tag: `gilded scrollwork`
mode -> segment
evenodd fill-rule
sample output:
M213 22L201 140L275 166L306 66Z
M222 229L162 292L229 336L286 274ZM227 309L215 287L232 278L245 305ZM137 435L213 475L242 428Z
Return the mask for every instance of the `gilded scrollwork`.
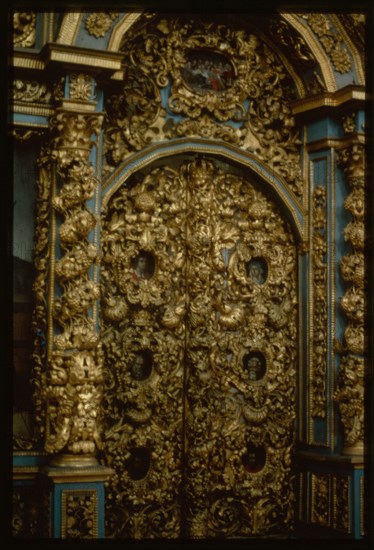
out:
M350 533L350 514L349 491L349 478L344 476L333 476L333 497L334 501L333 514L333 527L345 533Z
M161 141L169 138L193 135L223 140L253 152L284 177L295 193L300 195L303 188L298 149L300 142L289 103L297 96L286 70L281 62L265 43L253 34L249 34L243 30L232 30L225 26L202 21L197 24L184 18L158 18L154 16L138 30L130 30L120 48L124 51L125 78L122 91L113 95L108 101L106 107L107 117L105 127L107 170L121 162L132 150L139 150L150 142Z
M15 11L13 14L13 45L17 47L26 48L35 46L36 18L36 13L31 11L27 12L23 12Z
M329 526L331 520L330 513L331 491L331 474L316 474L312 473L312 501L311 518L312 522L322 526Z
M296 316L295 272L296 252L290 228L282 221L277 207L247 178L222 169L217 161L202 158L191 160L181 158L173 167L158 165L138 177L132 176L112 195L103 212L102 231L102 259L103 349L105 360L105 408L107 412L102 460L115 470L108 489L107 530L111 536L137 538L159 537L172 538L181 536L181 524L185 522L184 532L193 538L258 535L277 531L280 517L284 530L292 529L293 493L291 479L291 451L293 443ZM179 490L183 478L185 489L182 495ZM118 525L119 513L124 520Z
M344 41L341 35L332 24L327 14L319 13L314 13L306 14L304 13L299 15L305 20L312 30L318 37L326 52L331 59L334 66L335 70L343 74L349 72L352 68L352 63L347 49L344 44Z
M61 528L62 534L61 538L70 540L73 539L96 539L98 535L98 517L97 504L98 498L96 490L63 490L61 500Z
M12 95L13 101L29 103L33 102L40 103L46 103L48 104L51 100L52 94L47 85L36 81L29 81L18 79L13 80Z
M33 290L35 298L35 304L33 312L32 325L34 343L32 356L33 366L32 383L34 388L33 403L34 408L35 434L36 440L39 444L45 433L46 417L45 405L47 350L48 318L48 308L47 304L49 268L50 248L49 234L50 228L50 197L52 188L51 169L51 149L43 148L38 159L39 175L37 182L36 221L34 253L35 277L33 285Z
M320 185L315 188L313 195L313 233L312 237L313 257L313 317L314 321L313 336L313 346L312 373L311 412L313 417L325 417L326 413L327 350L327 295L326 291L327 279L327 262L326 258L327 250L327 212L326 189Z
M340 305L348 322L344 332L343 342L337 342L337 349L341 355L338 384L334 397L339 407L344 433L344 448L347 453L362 453L365 435L364 408L365 367L367 347L367 339L365 329L367 317L366 289L367 277L365 262L366 239L365 220L365 206L367 198L365 179L365 166L364 145L354 143L348 148L341 150L338 160L346 175L351 191L344 201L344 207L351 215L351 220L344 229L344 238L350 245L350 252L341 259L340 266L342 278L350 285L340 300Z
M334 395L335 401L338 403L344 429L344 442L346 448L353 448L358 444L363 442L365 435L365 411L364 400L365 378L365 358L352 355L345 355L341 360L339 373L338 388Z

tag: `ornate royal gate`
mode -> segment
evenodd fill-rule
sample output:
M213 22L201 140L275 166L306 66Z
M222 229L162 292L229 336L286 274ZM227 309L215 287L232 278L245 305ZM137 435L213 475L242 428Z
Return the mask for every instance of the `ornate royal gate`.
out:
M295 507L291 458L294 439L297 329L296 288L297 258L292 231L274 202L254 176L211 157L181 155L167 162L163 160L130 176L111 196L103 213L102 232L102 299L101 312L105 370L105 435L103 461L115 470L107 495L107 536L116 538L235 537L290 533Z

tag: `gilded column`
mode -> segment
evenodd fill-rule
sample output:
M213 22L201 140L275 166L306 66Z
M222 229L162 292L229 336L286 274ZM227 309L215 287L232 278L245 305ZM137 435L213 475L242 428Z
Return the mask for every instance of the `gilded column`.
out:
M51 534L53 538L72 539L94 539L104 537L104 481L111 475L111 470L98 464L95 453L101 447L100 430L100 411L102 395L102 352L94 316L96 304L100 294L99 284L94 278L97 247L93 237L97 222L94 205L99 182L92 160L95 137L100 134L103 115L97 111L98 104L95 98L95 81L84 73L67 75L64 85L64 97L51 120L52 139L49 150L49 162L41 169L41 181L47 182L50 177L51 217L49 236L49 283L46 369L41 385L41 401L45 403L45 450L54 455L48 466L43 468L45 487L51 506Z
M350 252L341 259L340 267L342 276L349 286L340 301L340 305L348 321L343 341L339 348L341 355L338 384L335 399L338 404L344 431L344 443L343 454L350 455L364 455L364 432L365 424L364 419L365 355L367 348L365 330L366 307L365 300L365 170L364 144L354 142L351 146L341 150L338 161L343 169L351 190L345 201L344 205L353 217L344 229L344 238L350 245Z
M96 246L88 239L96 224L96 217L87 203L93 198L98 182L90 157L93 135L99 134L103 116L95 111L96 103L93 99L94 83L90 77L81 74L68 76L68 97L63 100L51 122L52 128L58 133L53 143L52 156L55 161L58 191L52 200L53 209L57 214L59 257L51 269L55 278L55 295L60 294L52 303L53 333L49 338L50 361L47 377L46 397L47 401L47 424L45 448L49 453L68 452L76 456L93 457L100 444L98 413L100 408L102 373L102 355L98 337L91 313L92 306L99 297L99 286L91 277L91 268L96 257Z

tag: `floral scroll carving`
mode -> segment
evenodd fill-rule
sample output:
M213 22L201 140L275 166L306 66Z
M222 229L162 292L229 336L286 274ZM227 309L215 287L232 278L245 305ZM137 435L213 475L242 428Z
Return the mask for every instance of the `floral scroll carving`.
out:
M312 400L312 404L311 411L313 416L325 417L326 403L327 354L327 297L326 293L327 275L327 264L326 260L327 248L327 240L326 189L321 186L317 186L313 195L313 235L312 239L313 255L314 318L313 345L314 352L313 357L313 372L312 377L313 381Z
M291 479L291 451L293 443L296 316L296 253L290 228L281 218L277 208L249 179L221 167L219 162L201 158L190 160L181 157L172 167L161 165L148 169L146 173L132 176L112 195L103 213L102 229L103 349L105 360L105 409L107 413L102 459L115 471L108 490L107 532L116 537L145 538L175 538L185 533L192 538L257 535L274 532L281 516L286 529L292 529L293 493ZM183 479L184 494L178 491Z
M223 25L201 22L197 24L182 17L177 19L153 16L147 24L126 34L126 40L121 47L124 53L125 78L122 91L113 95L107 102L107 117L105 125L106 158L108 171L135 150L139 150L149 143L182 136L194 136L221 139L253 152L285 178L294 192L300 196L303 189L298 147L300 143L289 104L296 97L291 80L281 62L265 43L256 36L241 30L233 30Z

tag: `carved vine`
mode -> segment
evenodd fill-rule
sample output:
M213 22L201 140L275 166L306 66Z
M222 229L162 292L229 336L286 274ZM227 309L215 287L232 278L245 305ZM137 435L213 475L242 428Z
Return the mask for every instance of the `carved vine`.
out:
M351 191L345 201L344 206L350 213L352 217L344 231L344 238L350 245L350 253L343 257L340 263L342 278L350 285L340 301L340 305L348 320L343 342L338 344L337 349L342 355L341 359L338 386L335 397L339 407L344 430L346 447L352 447L363 442L364 432L364 381L365 357L367 350L366 333L367 308L365 292L367 281L365 263L366 238L365 229L365 205L367 200L365 182L365 164L364 145L353 143L351 147L341 150L338 160L346 175Z
M180 524L183 517L188 535L194 538L255 535L276 532L281 522L287 530L292 529L293 496L291 477L291 452L293 441L296 325L295 290L296 251L289 228L268 198L247 179L223 170L210 160L181 161L174 168L159 165L138 179L130 180L114 193L103 213L102 230L102 329L105 360L105 401L106 419L103 461L115 470L107 492L107 532L115 538L181 537Z
M65 448L74 453L93 453L100 444L98 411L101 398L102 366L101 348L93 321L90 314L90 309L99 296L99 287L90 277L90 270L96 258L96 249L89 241L89 235L96 225L96 218L86 203L93 197L98 184L94 169L89 160L92 134L99 134L102 117L96 114L58 108L50 123L57 135L53 141L51 157L55 162L58 190L52 201L52 206L61 220L58 230L59 242L62 254L55 266L55 274L61 291L59 297L54 300L52 311L55 328L51 349L50 363L45 374L45 388L42 395L47 405L47 429L45 447L48 452L56 452ZM71 97L82 100L87 99L86 93L82 94L87 88L87 77L78 78L72 77Z
M62 491L62 539L93 539L97 538L98 534L97 524L98 520L97 499L97 492L94 490L86 491L83 490L79 491Z
M363 357L348 355L341 358L338 383L338 389L335 393L335 399L338 404L344 428L344 439L346 447L352 447L358 442L364 441L365 431L365 396L364 392L365 388L365 361Z
M327 368L327 297L326 293L327 277L327 263L326 259L327 249L327 238L326 189L321 186L317 186L313 195L313 234L312 238L313 254L313 287L314 291L313 308L313 348L312 389L311 396L312 400L311 413L313 417L325 417L326 412L326 390Z
M161 16L135 30L129 31L123 44L125 76L122 91L112 96L106 106L107 115L105 135L107 170L119 163L134 150L140 150L149 143L185 135L221 139L253 152L285 178L290 186L299 196L302 192L302 180L298 153L299 137L289 104L295 97L295 92L286 71L277 57L259 38L242 30L233 30L223 25L185 20L181 18L174 19ZM209 67L209 77L204 75L204 68ZM200 75L195 67L200 63Z

